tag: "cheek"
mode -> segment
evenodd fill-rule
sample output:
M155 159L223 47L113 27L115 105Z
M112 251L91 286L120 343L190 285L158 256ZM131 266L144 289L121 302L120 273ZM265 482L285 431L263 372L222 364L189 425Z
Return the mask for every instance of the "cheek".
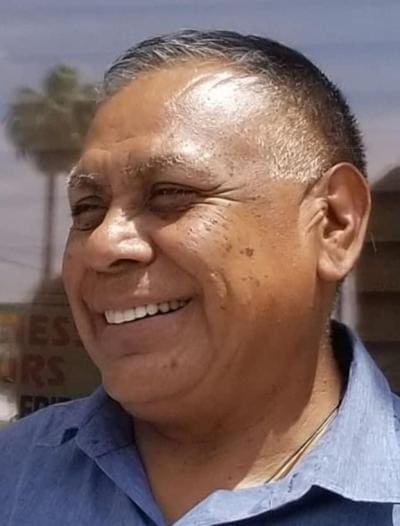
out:
M295 217L277 216L275 221L266 215L264 208L239 205L220 207L212 207L194 212L174 225L175 230L171 234L171 238L178 240L175 249L176 258L198 282L205 296L209 309L223 311L227 311L237 319L259 318L262 311L268 318L268 309L285 308L285 302L289 306L295 304L299 295L311 292L313 273L312 263L307 249L299 235Z
M263 251L254 219L245 212L244 207L239 205L218 207L214 205L205 205L187 213L184 217L160 230L155 241L169 258L195 281L202 297L202 303L209 318L214 320L231 315L243 317L243 311L252 307L252 299L255 289L261 288L269 277L265 264L265 253L261 255Z
M207 282L212 281L219 275L222 281L227 267L229 267L229 259L236 246L240 245L240 239L235 229L230 226L229 214L224 210L212 205L203 205L189 211L177 221L164 227L158 231L154 237L155 243L160 247L162 252L186 273L190 275L197 283L200 289L204 289Z

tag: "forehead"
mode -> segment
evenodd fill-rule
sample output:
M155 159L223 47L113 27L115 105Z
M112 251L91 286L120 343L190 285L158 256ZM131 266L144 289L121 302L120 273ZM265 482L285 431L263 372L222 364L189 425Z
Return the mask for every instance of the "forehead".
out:
M93 121L87 138L85 150L97 147L122 149L135 146L140 150L146 147L157 147L157 143L180 148L190 143L192 150L195 144L201 149L206 143L208 151L218 145L228 148L230 144L235 143L234 149L255 143L248 138L251 134L250 123L254 123L258 114L262 113L261 99L266 97L257 90L258 79L239 72L230 67L214 64L183 64L166 69L142 74L101 105Z

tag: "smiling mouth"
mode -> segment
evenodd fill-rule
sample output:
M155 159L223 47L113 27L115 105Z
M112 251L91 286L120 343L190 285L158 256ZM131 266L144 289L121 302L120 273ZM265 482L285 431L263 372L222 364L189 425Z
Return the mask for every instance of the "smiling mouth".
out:
M104 312L104 316L108 324L112 324L112 325L125 323L156 316L163 315L183 309L190 301L190 300L176 300L154 304L150 304L139 306L124 310L107 310Z

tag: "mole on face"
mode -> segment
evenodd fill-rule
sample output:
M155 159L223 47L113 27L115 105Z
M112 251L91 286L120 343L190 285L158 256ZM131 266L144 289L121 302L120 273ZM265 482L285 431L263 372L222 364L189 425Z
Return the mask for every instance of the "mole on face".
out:
M233 247L232 243L228 242L227 241L225 248L226 252L229 253L231 252Z

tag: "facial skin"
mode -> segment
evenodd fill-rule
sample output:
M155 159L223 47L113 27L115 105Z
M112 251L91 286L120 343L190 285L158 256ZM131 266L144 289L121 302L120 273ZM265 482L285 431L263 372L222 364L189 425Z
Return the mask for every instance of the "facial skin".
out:
M330 172L310 191L301 183L268 180L268 154L259 150L258 127L274 109L251 88L257 82L221 65L188 64L141 76L102 105L93 121L82 157L71 178L70 201L75 216L65 252L63 275L66 289L82 341L100 371L106 391L139 419L169 423L193 420L213 426L253 413L256 420L260 406L268 407L279 393L298 414L311 396L321 357L317 352L325 346L325 327L335 290L335 282L349 271L360 250L369 205L365 186L356 170L346 164ZM173 300L191 300L183 309L122 324L107 324L104 311L122 311L137 306ZM344 177L352 188L343 192ZM363 196L357 209L355 196Z

